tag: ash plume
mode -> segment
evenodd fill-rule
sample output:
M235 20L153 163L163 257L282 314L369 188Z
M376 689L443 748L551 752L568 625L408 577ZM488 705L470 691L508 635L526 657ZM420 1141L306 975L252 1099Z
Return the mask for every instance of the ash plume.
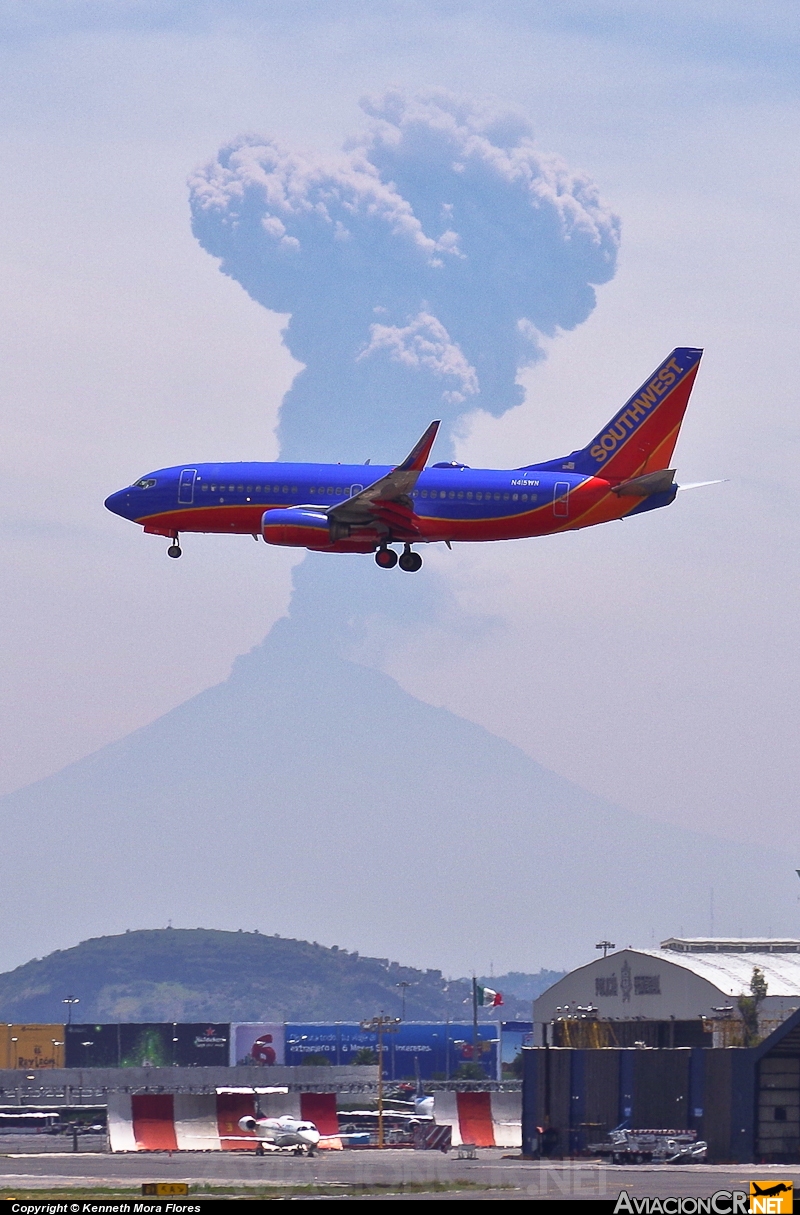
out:
M614 276L620 222L601 200L594 182L537 148L528 120L438 92L409 96L393 91L362 102L367 126L337 157L295 152L269 137L242 136L221 149L215 159L193 175L190 184L193 230L200 243L262 306L291 315L284 339L293 356L304 365L283 401L279 429L282 458L308 460L399 459L433 416L446 421L436 455L445 456L449 424L468 409L479 408L498 415L521 401L518 370L543 356L538 337L575 327L592 313L596 286Z

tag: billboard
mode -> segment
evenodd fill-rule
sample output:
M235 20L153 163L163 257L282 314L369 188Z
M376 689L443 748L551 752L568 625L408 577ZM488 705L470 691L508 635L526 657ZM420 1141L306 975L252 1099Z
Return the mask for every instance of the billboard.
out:
M522 1046L532 1046L534 1041L533 1025L531 1021L509 1021L500 1023L502 1027L501 1048L501 1059L502 1079L520 1079L522 1075Z
M463 1065L473 1062L472 1023L434 1023L402 1022L394 1032L383 1035L384 1077L391 1080L414 1079L417 1069L422 1079L455 1079ZM357 1023L287 1023L285 1039L285 1061L287 1065L320 1064L347 1065L377 1062L377 1034L361 1030ZM498 1072L499 1025L492 1023L479 1023L479 1039L486 1044L481 1051L480 1062L488 1078L496 1079Z
M176 1024L170 1027L174 1031L175 1057L174 1062L179 1066L185 1067L204 1066L229 1066L230 1023L204 1023Z
M0 1058L4 1067L15 1069L26 1069L61 1068L65 1066L64 1043L64 1024L24 1025L4 1024L2 1028L2 1036L0 1040Z
M284 1064L285 1054L285 1026L281 1023L233 1023L230 1028L230 1066L255 1066L266 1067Z
M68 1024L64 1028L65 1050L65 1066L69 1068L118 1067L120 1050L119 1031L121 1027L115 1024L94 1025L86 1023Z
M226 1023L159 1023L104 1025L79 1024L64 1027L65 1032L67 1067L215 1066L227 1066L229 1062L230 1025Z

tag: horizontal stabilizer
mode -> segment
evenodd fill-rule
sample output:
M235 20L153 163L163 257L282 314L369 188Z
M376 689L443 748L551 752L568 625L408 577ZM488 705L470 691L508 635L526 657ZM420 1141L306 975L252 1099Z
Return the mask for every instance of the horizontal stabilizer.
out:
M673 486L675 469L662 469L623 482L614 488L614 492L621 496L649 496L654 494L668 492Z
M712 485L727 483L728 479L724 478L725 479L719 479L681 485L678 488L679 492Z

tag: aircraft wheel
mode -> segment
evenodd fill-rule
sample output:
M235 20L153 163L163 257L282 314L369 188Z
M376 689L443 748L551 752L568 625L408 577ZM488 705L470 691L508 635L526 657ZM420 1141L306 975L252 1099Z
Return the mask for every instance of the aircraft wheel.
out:
M182 555L182 551L180 547L176 542L169 547L167 551L167 555L172 558L178 558Z
M379 567L386 569L392 568L397 564L398 560L397 554L392 549L387 547L378 549L375 554L375 560Z
M263 1144L257 1143L255 1150L255 1154L258 1156L262 1156L265 1154Z
M403 553L399 559L400 568L407 572L416 572L421 568L423 563L422 558L419 554L410 550Z

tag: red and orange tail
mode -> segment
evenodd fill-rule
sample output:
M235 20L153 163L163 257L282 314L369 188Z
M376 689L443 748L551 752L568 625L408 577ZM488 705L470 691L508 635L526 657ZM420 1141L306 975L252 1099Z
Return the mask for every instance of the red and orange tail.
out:
M540 469L572 471L601 477L614 482L619 482L669 467L703 351L695 348L676 348L595 438L585 447L562 459L534 466Z

